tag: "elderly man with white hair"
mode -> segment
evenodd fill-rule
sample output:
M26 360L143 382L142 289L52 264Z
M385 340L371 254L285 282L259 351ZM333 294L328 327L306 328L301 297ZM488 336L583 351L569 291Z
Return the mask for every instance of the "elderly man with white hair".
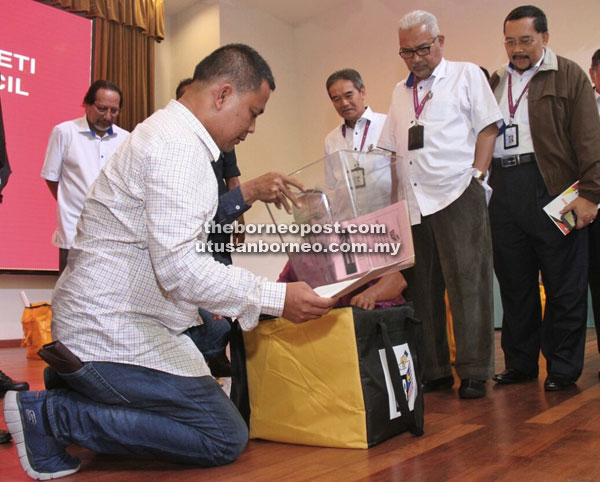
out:
M494 143L502 116L485 77L478 66L470 63L447 61L443 56L445 37L440 33L436 17L430 13L417 10L403 16L399 28L399 53L411 74L394 88L388 116L378 143L379 147L395 152L402 158L401 169L408 188L407 196L411 218L416 264L404 273L408 283L407 298L414 302L417 317L423 321L425 340L424 391L450 389L454 383L450 362L446 331L445 288L448 292L452 312L457 350L455 367L461 382L459 392L460 398L479 398L486 395L485 381L493 374L492 246L485 191L482 184L491 160Z

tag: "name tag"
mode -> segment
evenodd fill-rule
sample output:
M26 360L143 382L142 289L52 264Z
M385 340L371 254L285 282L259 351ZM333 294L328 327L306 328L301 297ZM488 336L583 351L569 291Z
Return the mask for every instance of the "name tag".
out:
M366 181L365 172L364 168L360 167L356 167L351 171L354 187L357 188L361 188L366 186Z
M408 150L415 150L420 149L424 147L424 126L418 124L409 128L408 133Z
M518 125L514 124L506 126L504 134L504 148L507 149L517 147L519 144L518 129Z

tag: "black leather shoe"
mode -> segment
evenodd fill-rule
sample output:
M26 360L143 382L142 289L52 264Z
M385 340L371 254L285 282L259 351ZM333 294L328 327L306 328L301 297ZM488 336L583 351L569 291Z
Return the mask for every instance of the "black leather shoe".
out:
M544 387L545 391L562 391L570 388L576 385L573 380L563 376L553 375L549 375L546 379L544 383Z
M422 383L422 388L424 393L435 391L450 389L454 384L454 380L453 376L448 376L440 378L431 380L424 380Z
M5 444L9 443L11 439L11 435L8 431L2 430L0 430L0 444Z
M509 368L504 371L504 372L494 375L493 379L496 383L503 384L513 384L525 382L535 379L538 376L529 375L518 370Z
M1 371L0 372L0 396L3 397L7 391L11 390L16 391L25 391L29 390L29 385L27 382L19 381L15 381L11 379L11 378Z
M460 398L467 399L475 399L484 397L486 393L485 380L461 379L461 385L459 389L459 394Z

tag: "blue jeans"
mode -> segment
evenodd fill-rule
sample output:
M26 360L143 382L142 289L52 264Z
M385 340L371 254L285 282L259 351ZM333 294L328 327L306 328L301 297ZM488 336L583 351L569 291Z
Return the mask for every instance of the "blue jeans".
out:
M212 377L183 377L139 366L105 362L88 362L76 373L59 375L73 390L48 390L46 408L50 430L56 439L66 444L77 444L99 453L112 454L132 454L153 457L177 462L209 466L222 465L234 461L246 446L249 435L246 424L231 401Z
M215 320L212 314L200 307L198 311L202 318L204 323L201 325L194 326L183 332L190 337L194 342L207 361L211 361L216 356L225 351L230 338L231 327L229 322L225 317L219 320Z

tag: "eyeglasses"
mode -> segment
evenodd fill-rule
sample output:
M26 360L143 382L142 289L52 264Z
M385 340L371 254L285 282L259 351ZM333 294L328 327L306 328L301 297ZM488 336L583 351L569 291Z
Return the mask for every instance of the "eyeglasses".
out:
M510 47L514 47L518 45L528 46L534 43L536 39L533 37L522 37L524 38L516 39L510 38L505 40L505 46Z
M431 49L435 42L440 36L436 36L430 44L419 47L416 49L400 49L399 54L402 58L407 59L412 58L415 54L420 57L424 57L430 54Z
M109 112L112 116L116 116L120 112L120 108L112 107L112 108L94 103L94 106L98 112L102 115L104 115Z

